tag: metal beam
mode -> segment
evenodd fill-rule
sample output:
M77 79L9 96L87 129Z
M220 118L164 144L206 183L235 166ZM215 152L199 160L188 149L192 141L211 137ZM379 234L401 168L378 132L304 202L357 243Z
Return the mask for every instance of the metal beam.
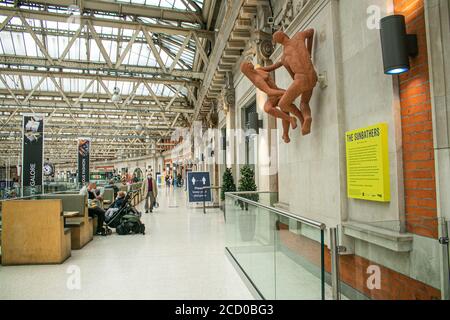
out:
M37 45L50 64L50 65L54 65L54 61L53 60L49 54L45 46L37 36L28 23L25 18L21 15L19 15L19 17L22 22L22 23L30 34Z
M117 81L134 82L138 79L145 79L146 82L157 84L169 84L188 85L197 87L201 86L198 80L189 81L182 78L176 78L172 76L162 76L158 78L154 77L144 77L141 75L132 75L119 73L111 74L96 73L98 74L75 72L69 72L57 71L57 69L52 69L51 71L43 70L35 70L20 68L0 68L0 74L31 76L43 77L44 76L53 76L57 78L80 79L86 79L90 80L95 79L100 79L103 81ZM0 62L2 59L0 55Z
M142 27L141 29L144 35L148 45L150 48L157 61L164 73L168 72L167 71L167 70L164 63L161 58L160 54L157 49L154 43L151 35L150 35L148 30Z
M198 29L185 27L178 27L170 25L166 25L129 21L120 19L110 19L106 18L79 16L80 22L92 21L91 22L93 26L119 28L135 30L143 26L156 33L161 33L173 35L187 35L191 32L195 32L200 38L206 38L210 40L214 40L214 32L202 29ZM17 17L19 13L28 19L34 19L43 20L66 23L68 22L71 16L70 14L50 12L42 10L33 10L21 9L1 6L0 9L0 15L4 15L8 16L12 13Z
M80 102L84 107L78 106L74 109L77 114L87 114L93 112L100 112L106 110L108 114L122 114L122 112L126 110L129 112L139 112L141 116L146 117L145 116L154 112L163 112L169 115L176 113L184 113L193 114L194 110L191 108L182 108L179 104L176 106L172 105L170 109L163 111L160 110L156 103L152 104L138 104L134 103L127 106L120 110L114 109L104 102L90 102ZM30 98L28 101L35 111L44 112L51 112L56 108L58 113L67 113L67 104L61 100L59 101L55 101L32 99ZM17 97L18 102L12 98L0 98L0 112L7 112L16 107L23 107L23 104L21 103L22 97ZM76 101L73 98L73 105ZM179 103L182 100L178 100Z
M66 60L59 62L57 62L52 66L46 58L9 55L2 54L4 55L0 55L0 64L11 65L16 65L38 67L43 67L47 68L52 67L58 67L68 69L87 70L101 72L122 72L135 73L160 77L164 75L164 70L160 68L123 64L116 69L111 67L106 63L100 62L81 61L71 60ZM184 81L191 80L202 80L204 76L204 72L197 72L178 69L174 69L169 75L175 78L177 77L186 78Z
M133 4L122 2L103 0L82 0L82 6L83 12L87 12L91 11L96 12L101 12L112 13L118 15L128 15L141 17L184 22L197 23L202 20L201 13L177 9L166 8L162 7L138 4ZM30 3L39 4L45 6L66 7L64 8L73 7L79 7L80 1L78 0L34 0Z

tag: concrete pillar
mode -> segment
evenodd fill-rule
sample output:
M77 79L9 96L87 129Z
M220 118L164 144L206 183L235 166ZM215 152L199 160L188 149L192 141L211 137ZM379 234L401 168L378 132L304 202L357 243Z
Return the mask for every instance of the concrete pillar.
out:
M450 201L448 195L450 191L450 82L446 75L450 74L450 63L447 58L450 54L450 5L448 1L430 0L424 0L425 12L430 79L430 88L432 103L432 111L435 157L437 213L440 220L439 237L446 236L445 227L449 232L448 225L444 222L450 220ZM450 270L449 251L448 247L442 246L440 253L441 291L442 299L450 299L450 283L449 278Z

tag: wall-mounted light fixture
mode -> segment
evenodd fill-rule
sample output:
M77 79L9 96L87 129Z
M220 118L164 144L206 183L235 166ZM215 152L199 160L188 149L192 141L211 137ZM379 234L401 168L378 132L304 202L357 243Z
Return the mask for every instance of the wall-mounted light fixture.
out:
M259 117L257 112L250 112L248 115L247 129L249 133L248 136L251 137L255 136L259 134L259 129L262 128L263 128L263 120L259 120Z
M413 34L406 34L406 28L405 17L402 15L393 15L382 18L380 22L380 30L384 69L385 74L392 75L402 74L409 71L410 67L409 57L414 57L418 55L417 35Z

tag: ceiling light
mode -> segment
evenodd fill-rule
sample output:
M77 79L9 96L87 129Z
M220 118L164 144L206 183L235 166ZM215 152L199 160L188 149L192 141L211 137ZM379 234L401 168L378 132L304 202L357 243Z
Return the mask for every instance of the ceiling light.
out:
M120 92L119 88L117 87L116 86L113 90L113 94L111 100L114 102L119 102L121 101Z

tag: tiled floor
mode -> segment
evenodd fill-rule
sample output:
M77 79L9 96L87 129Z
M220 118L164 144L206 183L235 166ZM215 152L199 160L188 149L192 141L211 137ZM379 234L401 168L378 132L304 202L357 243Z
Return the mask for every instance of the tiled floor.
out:
M143 220L148 231L146 235L138 235L97 237L82 250L72 251L72 257L61 265L21 266L0 267L0 299L219 299L252 299L251 295L224 254L224 221L222 212L217 209L209 209L206 215L199 209L187 209L185 194L181 189L172 190L162 189L158 200L161 206L151 214L143 214ZM80 288L76 287L79 272ZM142 203L138 208L142 210Z

